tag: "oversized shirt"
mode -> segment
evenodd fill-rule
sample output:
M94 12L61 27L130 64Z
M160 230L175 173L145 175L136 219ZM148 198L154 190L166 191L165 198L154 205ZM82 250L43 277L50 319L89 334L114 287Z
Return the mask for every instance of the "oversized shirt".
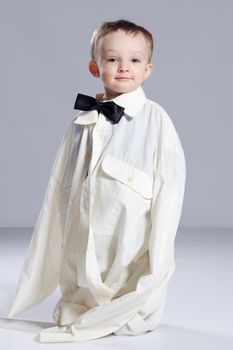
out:
M90 340L112 333L116 335L139 335L156 328L162 316L167 296L168 282L175 268L174 253L174 242L181 214L184 194L186 173L185 159L180 140L173 123L165 110L157 103L146 98L144 90L140 87L134 91L117 96L113 101L125 108L124 114L119 123L113 124L103 115L95 111L80 111L69 125L63 137L52 168L47 189L42 206L31 240L19 280L16 296L8 318L42 302L59 285L62 298L57 302L53 316L57 326L40 331L40 342L65 342Z

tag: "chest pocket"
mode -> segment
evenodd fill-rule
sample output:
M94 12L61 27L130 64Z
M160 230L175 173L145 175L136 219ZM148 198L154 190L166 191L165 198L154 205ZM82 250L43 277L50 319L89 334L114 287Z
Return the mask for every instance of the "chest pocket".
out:
M147 199L151 199L153 195L153 178L149 175L143 171L135 167L120 159L109 154L102 160L102 167L103 171L113 178L119 181L141 195L142 196Z

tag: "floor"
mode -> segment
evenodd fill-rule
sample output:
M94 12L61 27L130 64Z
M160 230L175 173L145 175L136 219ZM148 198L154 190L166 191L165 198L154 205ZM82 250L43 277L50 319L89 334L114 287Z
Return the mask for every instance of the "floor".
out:
M13 319L7 319L7 315L14 297L18 279L33 228L0 228L0 350L9 350L21 348L33 350L38 349L70 349L77 348L81 350L104 349L110 350L119 348L123 350L140 349L144 346L148 349L165 350L184 350L233 349L233 229L221 228L180 228L177 234L175 250L176 268L169 285L169 295L162 322L156 330L140 336L116 336L112 335L86 342L58 343L40 343L38 335L43 328L53 326L52 312L55 304L60 295L59 288L38 306L21 314Z

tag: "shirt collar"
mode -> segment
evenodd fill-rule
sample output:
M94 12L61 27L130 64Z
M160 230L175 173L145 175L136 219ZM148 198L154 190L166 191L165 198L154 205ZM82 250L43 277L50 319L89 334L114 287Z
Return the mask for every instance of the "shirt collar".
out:
M110 101L113 101L120 106L125 108L124 112L128 117L133 118L144 104L146 100L146 96L141 86L135 90L127 93L123 93ZM73 122L77 124L89 124L96 123L98 119L98 112L95 110L91 111L80 111L77 117L75 118Z

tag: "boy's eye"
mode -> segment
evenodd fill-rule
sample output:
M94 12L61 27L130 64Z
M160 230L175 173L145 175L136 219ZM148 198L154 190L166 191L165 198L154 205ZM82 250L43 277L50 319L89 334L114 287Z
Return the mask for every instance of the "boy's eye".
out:
M136 63L141 62L140 59L136 58L134 58L133 57L132 62Z
M108 58L107 61L110 62L116 62L117 60L118 59L111 57L113 58Z

